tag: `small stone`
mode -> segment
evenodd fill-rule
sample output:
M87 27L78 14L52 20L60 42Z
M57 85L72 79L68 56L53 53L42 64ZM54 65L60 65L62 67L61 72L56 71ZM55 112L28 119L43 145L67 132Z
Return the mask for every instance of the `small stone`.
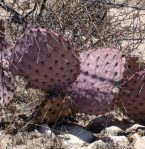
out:
M46 136L50 136L53 140L55 138L55 134L52 132L50 128L47 124L43 124L43 126L42 124L38 130L39 132L40 133Z
M34 138L38 138L42 136L42 135L36 128L33 133L32 134L32 135Z
M75 149L82 148L83 146L83 149L86 145L87 147L87 143L79 138L71 134L67 134L63 135L60 135L60 136L62 139L62 143L64 148L71 149Z
M87 131L88 130L98 133L106 127L106 122L109 116L109 120L115 119L113 118L115 117L111 114L108 115L106 116L107 115L103 116L105 115L100 115L95 118L85 127L87 127Z
M112 127L105 128L105 129L101 131L101 135L102 134L106 136L117 136L120 132L120 134L123 133L122 129L118 128L120 127L114 126L110 126Z
M40 133L45 133L50 130L50 127L46 124L44 124L40 126L38 130L39 130Z
M87 126L87 130L94 131L92 132L101 133L99 132L106 128L106 121L107 123L107 127L114 126L116 126L122 129L123 130L124 130L132 125L132 123L129 119L128 121L128 118L123 115L118 116L117 112L110 112L104 115L100 115L93 119Z

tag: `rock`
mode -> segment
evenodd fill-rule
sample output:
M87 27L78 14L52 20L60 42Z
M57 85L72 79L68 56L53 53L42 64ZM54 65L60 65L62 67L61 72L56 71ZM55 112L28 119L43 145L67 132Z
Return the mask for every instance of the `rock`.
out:
M97 133L104 129L106 127L106 123L109 116L109 121L111 118L111 120L115 117L111 114L107 117L106 115L104 116L105 115L101 116L103 115L98 116L94 119L86 126L87 130L89 130Z
M140 136L144 136L145 134L145 130L139 129L138 128L138 133Z
M128 133L129 137L128 136L129 140L129 141L133 141L137 136L139 137L140 136L144 136L145 132L145 126L137 124L134 124L133 126L125 130L127 131L125 131L127 135ZM131 135L129 135L129 134L130 134Z
M38 131L41 133L47 133L48 130L49 132L50 128L47 124L44 124L42 125L38 128Z
M105 128L105 129L101 131L101 135L102 134L106 136L116 136L120 134L123 134L122 128L121 130L119 127L115 126L110 126L112 127Z
M38 130L39 132L40 133L46 136L46 135L51 137L53 139L56 137L54 133L52 132L50 128L47 124L44 124L40 126Z
M65 125L60 127L59 130L59 131L63 131L61 132L71 134L71 136L75 136L84 142L85 142L89 143L94 141L95 139L96 141L96 138L93 134L93 133L78 125L71 124L69 125Z
M107 149L113 149L111 148L115 147L115 149L130 149L129 144L129 143L128 139L124 136L110 136L106 137L103 137L102 140L107 146Z
M72 149L86 149L86 148L88 144L84 141L75 136L71 134L66 134L64 135L60 135L60 137L62 141L62 146L63 148Z
M137 139L134 144L134 149L145 149L145 136L143 137L137 138Z
M129 143L128 139L124 136L111 136L109 137L110 141L112 141L113 144L116 145L124 147L126 147L130 144Z
M59 130L56 131L61 131L61 134L57 136L62 140L63 148L72 149L86 149L88 145L88 143L90 143L97 139L96 138L93 134L93 133L80 126L74 124L70 124L68 125L64 125L57 129Z
M132 122L128 120L128 118L124 116L119 116L114 112L104 115L102 115L98 116L89 123L86 128L88 129L86 130L92 131L98 133L104 129L104 128L111 126L116 126L124 130L132 125Z
M128 137L128 140L131 142L135 142L139 137L140 139L140 135L137 133L135 133L131 135Z
M107 137L103 137L101 138L102 140L95 141L95 142L90 145L89 145L87 149L131 149L130 145L129 147L129 142L125 136L111 136Z
M134 124L134 125L130 127L127 129L126 128L126 132L135 132L139 129L144 129L145 131L145 126L138 124Z
M107 147L107 145L101 140L97 140L99 141L96 141L91 144L86 148L88 149L106 149Z

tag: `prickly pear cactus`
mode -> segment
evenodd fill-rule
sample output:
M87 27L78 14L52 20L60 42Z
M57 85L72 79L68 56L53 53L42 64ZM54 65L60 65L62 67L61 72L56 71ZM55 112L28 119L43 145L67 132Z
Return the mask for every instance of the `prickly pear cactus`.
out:
M139 122L143 122L145 123L145 90L145 71L142 71L135 73L132 77L123 84L122 83L121 88L117 100L116 98L116 102L118 105L124 112L126 114L133 119Z
M29 85L30 87L34 87L40 89L48 90L63 89L65 88L75 81L79 73L80 65L79 61L76 55L74 46L66 39L62 36L52 31L40 28L32 28L30 29L25 31L25 32L21 37L16 43L14 49L14 51L11 58L11 69L13 73L19 74L24 77L29 81Z
M102 114L112 109L113 104L114 96L113 90L118 81L122 79L123 78L123 74L125 67L125 63L126 61L124 55L119 50L108 48L102 48L98 49L91 49L87 51L82 52L80 56L81 62L81 71L76 82L72 85L72 89L71 87L69 91L73 93L73 102L75 110L80 113L84 113L92 115L97 115Z
M61 96L59 97L54 97L50 99L49 98L44 100L37 108L36 106L36 109L32 114L30 119L38 123L46 122L50 124L54 124L55 123L59 120L66 117L71 116L75 114L72 108L73 107L71 103L71 100L63 98Z

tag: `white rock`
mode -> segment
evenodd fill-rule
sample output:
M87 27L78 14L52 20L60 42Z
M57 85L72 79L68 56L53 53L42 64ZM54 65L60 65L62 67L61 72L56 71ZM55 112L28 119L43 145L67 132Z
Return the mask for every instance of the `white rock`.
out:
M104 137L103 136L102 141L107 144L108 148L109 149L111 148L109 147L117 147L117 149L121 149L119 148L124 149L128 149L129 143L128 139L124 136L107 136L109 137Z
M105 128L105 129L101 131L101 135L102 134L106 136L117 136L118 134L123 132L122 129L118 128L120 127L114 126L110 126L112 127Z
M87 149L131 149L130 145L129 147L129 142L125 136L110 136L106 137L102 137L102 140L96 141L90 145L89 145Z
M101 140L97 140L99 141L96 141L88 146L87 149L106 149L107 147L107 145Z
M134 144L134 149L145 149L145 135L144 137L138 138L137 139Z
M46 124L42 124L39 129L38 129L40 133L44 133L49 130L50 130L50 127Z
M129 144L129 143L128 139L124 136L110 136L110 138L112 141L114 145L118 145L119 144L121 146L128 146Z
M70 134L67 134L59 136L62 138L63 147L69 149L86 149L87 143L75 136Z
M128 140L131 142L135 142L138 138L142 137L137 133L135 133L131 135L128 137Z
M145 126L137 124L132 125L134 126L128 128L127 130L126 128L126 132L133 132L137 130L139 128L145 128Z

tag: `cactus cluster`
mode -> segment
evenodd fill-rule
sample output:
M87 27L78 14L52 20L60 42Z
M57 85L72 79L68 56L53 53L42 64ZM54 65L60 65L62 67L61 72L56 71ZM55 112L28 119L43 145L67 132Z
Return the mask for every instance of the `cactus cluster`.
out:
M135 117L139 120L143 120L142 116L144 113L144 81L145 83L144 77L145 73L144 68L144 63L140 62L138 57L127 55L117 49L111 48L88 49L78 53L73 44L66 38L59 34L44 28L30 28L25 31L20 38L16 41L14 45L8 45L5 39L3 22L0 22L0 46L1 50L0 68L0 80L1 84L0 89L0 104L5 107L13 97L14 89L14 83L9 75L10 70L13 75L20 75L27 79L29 83L27 87L30 87L40 89L50 93L56 92L60 93L65 91L72 96L72 103L70 104L69 100L63 98L55 97L51 99L46 99L36 110L37 112L35 121L41 121L43 118L50 123L53 123L59 116L64 117L74 113L83 113L93 115L98 115L110 111L114 106L116 104L125 110L130 117ZM114 92L114 87L119 89L117 93Z

